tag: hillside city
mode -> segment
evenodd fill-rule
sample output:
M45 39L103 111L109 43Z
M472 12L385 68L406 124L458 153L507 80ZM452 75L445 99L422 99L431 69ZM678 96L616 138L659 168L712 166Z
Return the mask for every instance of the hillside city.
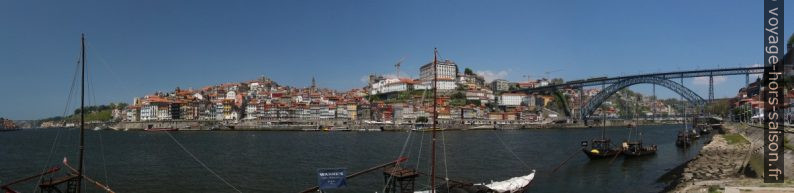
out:
M342 92L318 87L313 77L311 86L301 88L281 85L264 76L253 80L209 86L198 89L182 89L178 87L170 92L157 92L140 97L135 97L130 105L125 104L105 106L107 117L88 121L137 122L180 120L199 120L233 122L255 120L293 119L308 120L340 119L386 123L413 123L427 121L432 112L432 91L433 69L431 61L419 69L420 77L415 79L406 77L370 75L366 86ZM438 78L438 120L470 120L466 123L485 120L513 123L545 123L569 121L571 116L577 116L581 97L590 98L599 92L598 88L585 89L582 97L574 88L563 88L556 92L541 94L525 94L518 90L562 83L563 79L555 78L551 79L545 78L520 82L512 82L502 79L486 82L484 77L467 68L462 71L453 60L443 60L437 64ZM646 96L624 89L602 105L593 115L611 118L643 117L661 118L680 115L682 102L675 99L658 100L653 96ZM722 103L719 110L709 109L724 117L740 114L747 119L757 118L760 106L758 82L738 90L736 97ZM74 127L73 119L46 121L40 127ZM99 113L90 108L88 112ZM737 111L728 113L728 108ZM789 96L794 96L794 92L788 92Z

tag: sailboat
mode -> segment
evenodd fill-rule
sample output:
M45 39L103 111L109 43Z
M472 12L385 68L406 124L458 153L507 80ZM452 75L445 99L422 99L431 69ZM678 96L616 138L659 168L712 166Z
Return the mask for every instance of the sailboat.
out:
M695 117L697 118L693 121L693 125L695 125L695 127L700 133L705 135L710 134L712 129L708 122L708 119L702 116L698 117Z
M85 111L84 103L85 101L85 65L86 61L85 42L85 35L81 34L81 68L82 72L81 85L80 130L79 156L77 170L69 164L67 159L65 156L62 162L68 171L63 176L55 178L44 179L44 176L56 173L62 168L59 166L54 166L40 173L4 184L0 186L3 191L10 193L20 193L10 186L26 182L37 178L41 180L37 182L41 192L53 192L78 193L83 192L83 181L93 184L104 191L112 193L115 192L106 185L84 175L84 169L83 165L84 161L84 153L85 145L84 141L85 125Z
M683 130L678 132L676 140L676 146L685 148L691 146L691 140L695 140L694 139L688 128L688 126L686 122L687 117L686 114L686 107L684 107L683 114L684 112L683 121Z
M382 192L387 193L405 192L424 193L449 192L472 193L512 193L523 192L528 189L530 184L535 176L535 170L532 170L526 175L510 178L506 180L487 183L472 183L453 180L447 176L441 177L436 175L436 133L445 131L437 126L438 113L437 108L438 103L437 90L436 86L438 79L437 75L438 53L437 49L434 50L433 71L433 106L432 123L430 127L422 130L431 131L430 174L424 173L416 169L403 167L400 164L406 161L408 157L401 156L396 160L348 175L344 178L348 179L383 168L384 181L386 183ZM422 190L418 191L414 190L415 180L421 175L427 176L429 180L428 190ZM315 192L320 188L317 186L301 191L304 193ZM443 183L437 183L437 180L443 180Z
M606 121L605 116L603 116L604 126L603 124L601 137L593 139L588 143L587 141L583 141L581 145L582 145L582 152L587 155L589 159L593 160L597 159L612 158L620 154L620 149L612 147L611 140L606 137Z
M438 58L438 53L437 49L434 49L433 74L433 114L432 125L430 129L432 133L431 146L431 166L430 185L431 189L424 191L417 191L414 193L434 193L438 190L446 190L465 193L467 192L476 193L482 192L497 193L505 193L524 192L534 178L535 174L535 169L528 175L511 178L507 180L488 183L479 183L475 184L469 183L463 183L450 180L446 177L442 179L447 179L446 182L441 184L441 186L436 186L435 181L437 177L435 173L435 167L436 155L435 151L436 143L436 132L445 130L441 129L437 126L438 120L437 101L437 94L438 76L437 72Z
M642 134L639 130L637 125L633 127L629 127L629 139L622 143L622 154L629 157L635 157L647 155L652 155L656 153L657 149L657 145L644 146L642 138ZM635 113L631 116L633 116L633 121L636 121L636 102L635 105ZM632 140L632 134L637 134L637 140ZM636 125L638 124L633 124Z

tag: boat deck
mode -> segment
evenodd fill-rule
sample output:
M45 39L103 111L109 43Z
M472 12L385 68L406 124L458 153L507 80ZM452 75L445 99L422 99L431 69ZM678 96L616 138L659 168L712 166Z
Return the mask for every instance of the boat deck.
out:
M52 179L48 180L44 180L39 186L41 187L45 187L56 186L63 183L78 177L77 175L73 174L68 174L68 175Z
M408 169L399 167L388 167L383 169L385 170L383 171L385 175L392 176L396 178L406 178L415 177L419 175L419 174L416 170L412 169Z

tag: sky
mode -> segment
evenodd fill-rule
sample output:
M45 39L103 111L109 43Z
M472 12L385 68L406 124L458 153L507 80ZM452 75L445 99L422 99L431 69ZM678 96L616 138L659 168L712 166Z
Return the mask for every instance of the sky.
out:
M319 86L340 90L365 87L364 78L370 74L395 75L394 63L404 57L400 74L417 78L420 66L433 60L433 48L438 48L441 57L455 61L462 69L468 67L490 79L499 78L516 81L542 77L560 77L566 80L654 72L747 66L763 62L763 6L762 2L737 0L717 1L462 1L436 0L398 1L323 1L319 0L269 1L132 0L124 1L26 1L6 0L0 3L0 81L3 91L0 97L0 117L15 119L34 119L62 115L67 106L70 113L75 106L75 98L67 102L80 48L80 33L86 33L91 96L89 104L106 104L112 102L132 102L133 97L180 88L195 88L229 82L237 82L266 76L284 85L306 87L314 76ZM733 96L744 83L744 76L717 77L715 91L716 98ZM708 94L707 79L686 79L684 84L705 98ZM656 94L663 98L678 97L675 93L660 87ZM650 94L650 85L630 87ZM785 25L794 26L792 19L787 19Z

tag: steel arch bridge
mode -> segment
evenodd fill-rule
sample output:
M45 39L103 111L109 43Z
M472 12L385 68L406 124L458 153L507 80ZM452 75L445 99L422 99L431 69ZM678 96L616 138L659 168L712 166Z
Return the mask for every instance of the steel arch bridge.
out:
M590 99L580 112L581 113L581 117L586 123L587 117L593 113L598 107L612 95L624 88L638 84L653 84L665 87L681 95L694 106L702 106L706 104L705 100L694 92L683 85L662 77L654 76L641 76L637 77L625 79L616 82L607 87Z

